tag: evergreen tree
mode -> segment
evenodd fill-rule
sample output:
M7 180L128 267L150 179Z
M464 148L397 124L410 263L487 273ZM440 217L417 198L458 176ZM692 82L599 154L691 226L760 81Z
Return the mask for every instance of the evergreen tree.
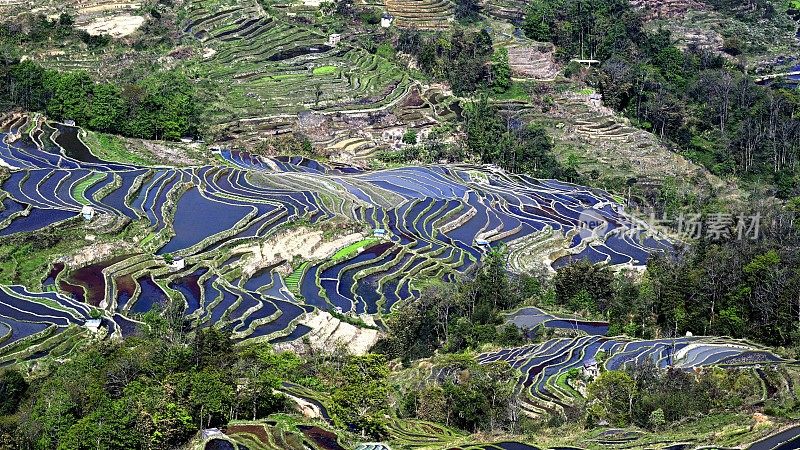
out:
M495 51L495 52L492 58L492 87L496 93L501 93L506 92L511 86L511 70L509 62L509 57L507 48L503 47Z

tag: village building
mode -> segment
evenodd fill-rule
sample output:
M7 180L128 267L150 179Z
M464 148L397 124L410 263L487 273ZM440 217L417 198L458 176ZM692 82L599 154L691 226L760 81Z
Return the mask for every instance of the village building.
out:
M92 206L86 205L82 208L81 212L82 216L83 216L84 220L89 221L93 219L95 215L95 210Z
M390 448L387 444L381 443L363 443L358 445L355 449L356 450L391 450Z
M598 377L600 373L599 364L595 358L586 359L583 363L582 372L583 377L587 379L592 380Z
M224 435L220 429L218 428L208 428L210 429L205 429L201 431L201 436L203 440L207 440L212 438L215 437L219 437Z
M176 259L169 264L169 267L173 270L180 270L184 269L186 264L184 259L180 258Z
M100 319L89 319L85 321L84 326L86 328L93 333L97 333L99 332L102 325L102 320Z
M602 95L598 93L593 93L589 95L589 100L592 105L596 107L598 107L602 106Z

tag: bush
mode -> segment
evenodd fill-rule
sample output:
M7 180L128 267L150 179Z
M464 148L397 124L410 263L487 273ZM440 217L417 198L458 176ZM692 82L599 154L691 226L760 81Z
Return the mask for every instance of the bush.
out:
M468 23L474 22L480 19L480 6L477 0L456 0L455 11L455 18L460 21Z
M8 415L16 412L22 399L28 390L28 384L20 372L13 369L7 369L0 373L0 415Z
M651 427L655 432L661 430L666 423L666 421L663 409L659 408L650 413L649 419L649 423Z
M379 44L376 50L376 54L388 60L393 60L395 57L396 51L392 45L387 42Z
M375 25L380 23L381 19L381 14L375 9L370 9L359 12L359 19L363 22L370 25Z

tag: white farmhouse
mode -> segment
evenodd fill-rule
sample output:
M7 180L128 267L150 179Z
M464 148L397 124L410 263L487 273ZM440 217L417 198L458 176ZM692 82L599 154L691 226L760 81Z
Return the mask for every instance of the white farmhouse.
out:
M92 206L86 205L82 207L81 213L83 217L86 221L89 221L93 219L95 215L95 210Z
M90 331L95 334L99 332L101 327L102 323L101 319L89 319L85 321L84 326Z

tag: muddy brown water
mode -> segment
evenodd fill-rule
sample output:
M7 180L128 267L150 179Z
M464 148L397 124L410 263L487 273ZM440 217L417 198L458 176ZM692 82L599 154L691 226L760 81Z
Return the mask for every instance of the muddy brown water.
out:
M314 442L317 446L323 450L346 450L339 443L336 434L318 427L312 426L300 425L298 427L305 436Z
M66 290L71 293L75 293L82 288L85 289L86 293L84 300L92 306L99 306L105 296L107 288L104 276L102 272L105 268L122 261L130 257L130 255L124 255L89 265L71 272L66 279L66 283L62 283L62 289Z

